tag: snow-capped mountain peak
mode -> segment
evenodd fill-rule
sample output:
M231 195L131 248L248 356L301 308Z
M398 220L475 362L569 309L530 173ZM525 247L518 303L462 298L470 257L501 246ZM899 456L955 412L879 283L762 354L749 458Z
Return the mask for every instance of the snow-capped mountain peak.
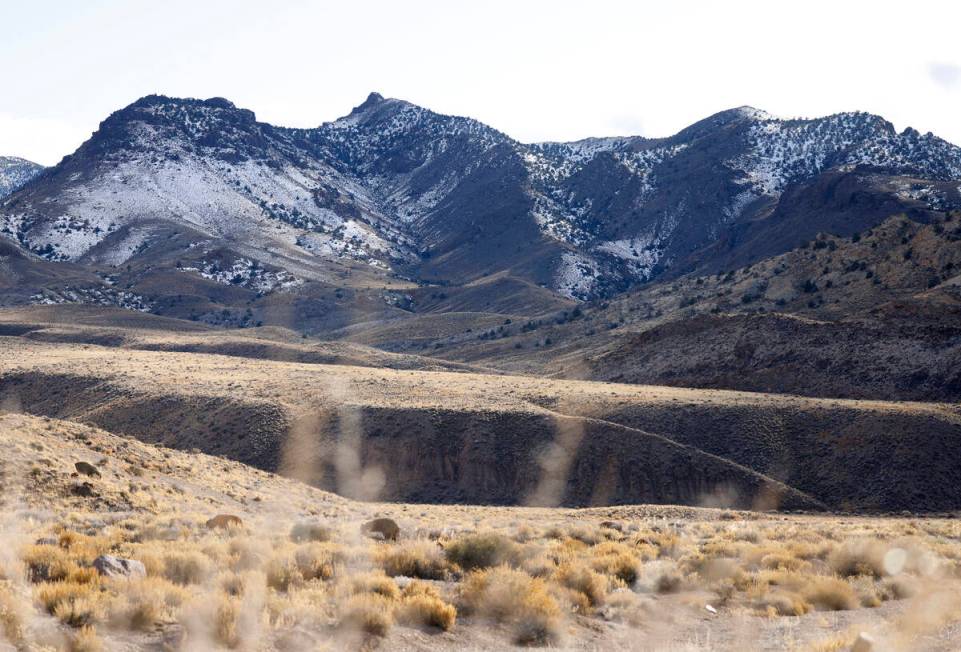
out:
M902 204L914 210L942 210L961 202L955 181L961 177L961 150L937 137L908 129L898 134L884 118L854 111L816 119L781 119L749 106L716 113L667 138L609 137L526 145L472 118L440 114L405 101L372 93L346 116L312 129L289 129L258 122L254 113L219 97L205 100L147 96L112 114L76 153L0 205L0 232L47 259L117 265L161 251L182 265L178 269L218 283L236 278L261 292L296 291L306 279L329 280L331 265L360 265L373 274L455 285L505 271L577 299L609 294L639 282L707 263L731 229L767 227L766 217L789 208L779 203L786 192L818 183L823 175L853 174L865 192L886 194L870 218L859 213L856 221L882 219L880 212ZM909 177L927 189L906 194L893 178Z

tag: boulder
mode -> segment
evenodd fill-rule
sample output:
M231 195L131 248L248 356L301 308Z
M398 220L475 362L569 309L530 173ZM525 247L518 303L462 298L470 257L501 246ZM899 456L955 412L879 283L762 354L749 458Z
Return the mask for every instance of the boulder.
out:
M93 562L93 566L98 572L102 576L113 578L141 578L146 577L146 570L143 563L136 560L117 557L110 555L103 555L96 558Z
M396 541L400 534L400 528L394 520L387 518L377 518L365 523L361 527L361 532L368 536L378 535L385 540L392 541Z
M101 477L99 470L93 465L84 461L75 462L75 468L78 473L84 475L91 477Z
M228 514L221 514L209 519L206 523L206 527L209 529L227 529L235 527L239 528L243 527L243 522L241 518L237 516Z

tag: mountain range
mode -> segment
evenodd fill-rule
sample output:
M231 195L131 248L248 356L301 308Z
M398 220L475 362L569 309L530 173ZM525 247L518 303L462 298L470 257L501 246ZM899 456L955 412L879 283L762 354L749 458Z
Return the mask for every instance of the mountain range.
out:
M527 145L470 118L447 116L373 93L346 116L313 129L289 129L258 122L254 114L223 99L198 100L148 96L109 116L86 143L51 169L4 158L4 187L19 187L0 202L0 305L81 304L112 306L225 327L273 325L405 353L431 352L454 361L538 373L769 390L773 362L787 353L772 353L755 374L732 362L704 367L712 356L683 338L701 338L691 320L755 315L754 328L783 330L778 314L815 319L788 348L811 366L811 333L828 324L874 342L893 342L880 386L855 382L845 370L796 373L793 392L860 397L950 398L961 393L961 382L952 375L954 348L940 317L956 300L961 258L951 220L961 206L961 149L930 134L897 130L882 118L861 112L783 121L749 106L723 111L666 138L619 137ZM911 383L902 326L878 326L878 315L894 315L891 301L928 316L916 322L944 373ZM669 349L689 352L666 367L636 353L655 333L673 333ZM713 342L736 346L734 332Z
M345 117L313 129L288 129L257 122L254 114L222 99L195 100L148 96L111 115L76 152L8 198L0 206L0 231L24 249L46 260L76 263L103 273L125 266L169 270L262 293L294 291L310 282L335 284L347 274L381 286L389 279L413 284L462 287L498 276L538 287L564 299L586 300L609 296L642 283L686 273L725 270L786 251L823 231L848 236L900 211L924 222L935 212L960 206L961 150L937 137L907 129L900 133L880 117L856 112L811 120L780 120L748 106L718 113L668 138L595 138L569 143L523 144L473 119L440 115L409 103L372 94ZM29 166L5 175L9 188L26 183L37 170ZM164 311L158 296L144 296L144 303Z

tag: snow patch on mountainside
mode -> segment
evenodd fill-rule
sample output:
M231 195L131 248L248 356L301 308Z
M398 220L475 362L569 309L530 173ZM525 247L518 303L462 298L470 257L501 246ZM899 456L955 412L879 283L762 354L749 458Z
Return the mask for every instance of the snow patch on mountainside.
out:
M766 111L749 106L742 106L735 109L742 117L753 120L768 121L779 120L776 116Z
M25 185L43 171L44 167L21 158L0 156L0 199L2 199Z
M418 194L413 191L410 184L410 174L403 176L407 178L398 178L385 175L378 175L369 179L368 183L383 199L384 204L405 224L413 224L419 221L436 208L438 204L452 192L461 181L461 175L451 171L438 182L426 190Z
M79 304L109 306L142 312L149 312L153 307L151 303L143 297L134 293L110 288L75 288L68 286L61 289L45 289L30 297L30 303L36 305L46 305Z
M675 209L664 211L657 223L644 232L632 238L601 242L593 250L616 258L625 264L629 274L640 281L651 280L657 265L665 266L664 253L675 231L684 218L687 203L682 200Z
M733 197L728 205L721 209L726 221L733 221L740 217L746 207L759 197L751 187L740 192Z
M421 167L447 151L455 141L467 141L474 148L482 152L508 140L503 134L473 119L440 115L421 107L396 99L382 99L366 109L321 126L312 137L333 152L354 171L363 176L378 173L377 168L388 155L396 153L400 145L414 145L403 153L409 167ZM412 133L417 135L416 143L405 143Z
M592 295L597 284L600 269L596 261L582 254L574 252L563 252L554 276L554 285L558 292L567 298L579 300L585 300Z
M596 251L607 254L624 262L631 275L641 280L647 280L651 277L653 270L662 255L658 239L653 237L638 237L634 238L602 242L595 247Z
M317 255L349 258L367 263L372 266L388 269L387 265L381 258L396 258L404 254L383 238L367 225L353 220L347 220L340 223L337 228L329 233L306 233L298 237L297 245L305 250ZM372 257L372 252L379 256Z
M117 266L123 265L144 247L148 244L150 237L150 231L145 229L132 228L126 235L101 255L95 255L91 257L91 261L108 265Z
M815 120L759 120L748 131L748 150L742 155L728 162L729 167L744 173L754 188L765 195L776 196L790 183L813 176L829 168L840 166L869 165L938 178L952 179L961 177L961 150L929 134L923 135L909 129L898 135L891 124L876 116L863 113L845 113Z
M249 259L243 258L235 260L230 266L225 266L218 262L204 260L199 268L193 267L182 267L180 271L196 273L205 278L224 285L235 285L245 287L264 294L279 290L291 289L302 285L303 281L283 270L273 271L265 269L258 263Z
M239 243L263 243L265 263L275 262L268 249L289 247L297 241L298 236L313 232L327 233L330 241L345 240L341 245L332 244L325 252L334 255L343 254L356 259L387 259L407 254L353 221L345 221L330 210L319 208L313 200L313 193L319 183L300 170L290 167L279 170L251 159L235 164L213 159L201 159L183 152L176 160L148 161L135 158L121 162L92 182L70 187L63 196L64 214L25 234L26 243L33 250L50 249L49 258L59 260L77 260L100 243L117 228L137 221L168 218L171 214L208 237ZM131 235L97 258L109 264L124 263L142 242ZM16 222L20 228L29 220L26 212ZM8 230L16 233L13 219L8 218Z
M570 143L544 143L532 145L522 156L532 180L531 194L534 201L532 215L543 233L552 239L577 246L583 246L593 240L592 226L597 224L597 215L591 199L578 199L561 185L593 160L597 155L607 154L638 180L640 191L635 201L643 203L656 191L656 167L687 149L688 143L643 148L635 151L632 147L639 140L635 138L600 138ZM638 269L646 269L646 265L640 263Z
M577 225L577 217L573 210L543 194L535 193L533 197L533 204L532 215L541 232L556 241L575 245L580 245L587 241L590 236Z
M628 137L598 137L569 142L552 142L536 143L530 146L532 150L549 156L555 159L560 159L569 164L575 166L588 162L601 153L618 151L630 146L634 138Z
M675 157L689 147L689 143L680 143L670 146L658 147L636 151L622 152L615 154L615 158L636 175L645 180L645 189L648 193L655 187L651 176L657 166Z

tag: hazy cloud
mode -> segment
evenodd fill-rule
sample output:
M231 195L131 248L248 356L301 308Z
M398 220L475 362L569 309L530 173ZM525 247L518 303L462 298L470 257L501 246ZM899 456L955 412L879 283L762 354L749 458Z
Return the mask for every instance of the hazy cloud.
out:
M929 64L928 71L931 78L938 84L948 90L953 90L961 87L961 66L954 64L935 62Z

